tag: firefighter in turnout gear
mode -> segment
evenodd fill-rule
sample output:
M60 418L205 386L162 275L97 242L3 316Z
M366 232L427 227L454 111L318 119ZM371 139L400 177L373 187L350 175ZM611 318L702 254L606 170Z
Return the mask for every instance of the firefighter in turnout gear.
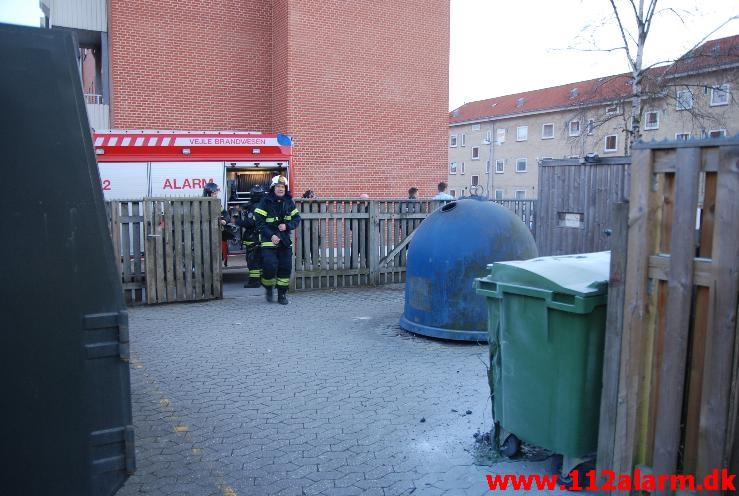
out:
M261 262L261 251L256 221L254 212L264 195L264 189L261 185L257 184L250 189L250 202L244 207L239 225L243 228L242 235L242 241L245 251L248 273L247 281L244 285L245 288L258 288L261 284L260 280L262 275Z
M287 179L283 176L275 176L272 180L270 190L263 198L254 211L257 228L260 236L262 260L262 274L261 281L266 290L266 299L270 302L274 301L273 289L276 284L278 292L278 303L288 305L286 294L289 285L292 263L292 246L291 233L300 223L299 212L287 189Z

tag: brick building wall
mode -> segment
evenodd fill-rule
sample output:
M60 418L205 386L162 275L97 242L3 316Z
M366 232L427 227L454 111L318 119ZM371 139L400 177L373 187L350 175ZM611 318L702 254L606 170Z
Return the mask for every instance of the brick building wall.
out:
M144 0L111 0L110 21L113 127L126 128L217 129L255 130L287 133L293 137L295 159L293 173L296 195L313 188L320 197L356 196L364 192L374 197L405 197L410 186L419 187L421 196L435 195L436 184L447 176L449 0L414 0L400 3L388 0L369 2L334 0L225 0L218 2L188 0L151 3Z
M111 127L120 128L169 129L227 129L268 130L272 128L272 9L270 0L220 0L216 1L180 0L110 0L109 22L112 105Z

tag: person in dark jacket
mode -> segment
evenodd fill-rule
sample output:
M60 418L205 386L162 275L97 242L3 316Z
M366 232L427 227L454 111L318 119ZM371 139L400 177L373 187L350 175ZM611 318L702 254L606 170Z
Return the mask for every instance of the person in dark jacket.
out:
M226 227L229 217L229 213L223 208L219 220L221 236L221 253L224 266L228 267L228 256L229 252L228 245L228 241L235 238L232 231ZM210 182L205 185L202 196L205 197L220 198L220 189L217 184L213 182Z
M261 184L257 184L250 189L250 201L243 209L241 218L239 224L242 229L242 241L245 251L247 266L249 271L247 281L244 285L245 288L258 288L261 284L260 280L262 275L261 262L261 251L257 226L254 212L264 195L264 190Z
M272 180L270 190L263 198L255 210L255 219L261 242L262 268L262 274L261 281L266 290L266 298L268 302L273 302L273 289L276 284L278 292L278 303L288 305L286 294L290 279L292 264L292 246L291 233L300 223L299 211L287 189L287 179L283 176L275 176Z

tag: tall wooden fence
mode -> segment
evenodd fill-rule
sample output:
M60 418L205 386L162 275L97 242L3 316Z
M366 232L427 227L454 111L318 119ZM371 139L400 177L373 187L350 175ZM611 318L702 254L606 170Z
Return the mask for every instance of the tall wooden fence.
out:
M739 302L739 139L725 139L699 143L638 144L633 147L631 187L627 219L617 229L628 234L613 249L604 368L598 460L599 468L625 474L637 467L663 474L682 473L704 477L715 468L737 466L739 345L736 308Z
M112 201L107 204L110 218L111 235L118 258L126 300L129 304L192 301L222 297L222 278L219 223L220 205L217 200L204 198L147 198L142 201Z
M615 221L613 206L628 197L630 157L613 157L584 162L577 160L544 160L539 169L539 194L537 220L535 235L539 255L544 256L583 253L610 250L612 239L611 234Z
M320 200L296 200L302 221L296 232L294 267L292 287L298 290L398 283L405 280L407 252L415 231L424 219L446 202L430 200L411 201L402 200L322 199ZM535 200L502 200L496 202L504 205L515 213L533 230L536 222Z

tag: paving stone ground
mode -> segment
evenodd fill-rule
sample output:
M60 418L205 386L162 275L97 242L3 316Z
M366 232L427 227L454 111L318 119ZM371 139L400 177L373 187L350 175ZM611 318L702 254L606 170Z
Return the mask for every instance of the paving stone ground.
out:
M490 495L485 479L487 473L532 473L545 471L544 462L505 462L489 466L476 464L474 432L490 430L491 420L485 362L486 346L443 342L406 334L396 326L403 309L403 286L292 293L287 307L265 302L261 290L246 290L237 282L226 284L223 301L141 307L129 309L132 353L131 375L136 439L137 471L119 492L120 496L149 495L246 496L277 495Z

